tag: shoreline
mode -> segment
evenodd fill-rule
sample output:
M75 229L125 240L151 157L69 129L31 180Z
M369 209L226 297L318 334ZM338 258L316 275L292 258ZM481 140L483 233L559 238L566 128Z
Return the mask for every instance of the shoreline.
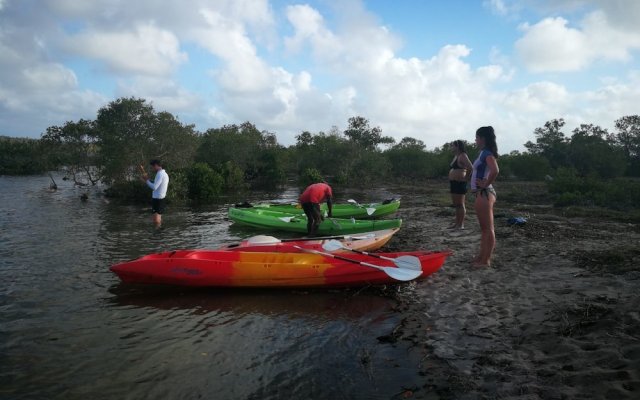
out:
M416 372L425 378L422 386L411 391L412 398L529 398L536 399L603 398L630 399L640 397L640 237L637 224L594 218L561 216L558 209L538 205L529 206L500 198L500 189L509 192L509 183L497 184L498 196L495 223L497 246L491 268L473 268L469 262L479 243L479 230L471 201L467 195L466 229L461 231L446 230L453 218L453 209L443 205L441 193L436 194L436 202L403 204L399 213L409 222L384 250L389 251L411 248L452 249L454 253L440 271L416 285L410 294L400 292L398 299L404 318L392 333L397 340L409 342L411 356L421 359ZM525 225L507 225L510 216L527 216ZM425 191L425 198L432 199L433 192Z

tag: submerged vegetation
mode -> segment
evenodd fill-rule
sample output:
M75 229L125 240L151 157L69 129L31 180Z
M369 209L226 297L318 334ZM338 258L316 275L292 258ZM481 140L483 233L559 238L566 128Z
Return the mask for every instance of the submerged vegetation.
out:
M405 137L396 143L392 137L384 136L380 127L372 127L366 118L358 116L349 119L347 129L342 132L335 127L326 132L300 132L294 145L286 147L278 143L275 133L261 130L249 122L224 126L199 133L193 125L183 124L169 112L158 112L143 99L120 98L99 109L95 120L68 121L63 126L50 126L39 140L0 137L0 174L32 174L60 168L79 185L107 184L110 196L132 199L147 199L147 189L136 179L150 158L161 158L172 176L168 199L211 202L224 193L245 191L250 188L274 189L291 180L302 185L325 177L333 184L362 186L383 181L414 182L446 176L452 156L448 142L430 151L419 139ZM598 206L621 210L636 207L640 202L640 182L634 179L640 176L640 116L632 115L615 120L616 133L612 133L598 126L584 124L574 130L569 138L563 131L564 119L551 120L535 130L535 142L526 142L524 152L515 151L500 157L500 179L546 181L556 206ZM473 159L479 150L467 142L468 155Z

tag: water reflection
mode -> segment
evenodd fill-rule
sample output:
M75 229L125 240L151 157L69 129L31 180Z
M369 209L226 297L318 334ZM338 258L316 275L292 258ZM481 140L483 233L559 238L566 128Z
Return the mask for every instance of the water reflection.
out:
M341 291L322 292L152 288L123 285L107 268L115 262L169 249L214 248L256 234L253 230L230 225L224 205L195 208L171 205L159 231L152 227L148 206L122 205L104 198L97 187L90 189L86 203L79 198L88 188L78 188L54 175L59 187L55 193L48 190L49 177L0 177L0 316L0 398L122 399L193 398L388 398L402 386L416 379L413 360L406 360L403 348L379 344L375 337L387 334L397 325L399 316L391 310L394 302L373 292ZM292 200L297 196L297 189L290 188L278 196L254 193L250 200ZM374 201L361 194L357 201Z
M106 300L111 304L124 307L132 307L152 308L162 310L190 310L197 313L204 314L211 312L231 312L237 315L258 314L269 316L285 315L299 317L354 320L369 315L380 315L390 310L390 300L384 297L359 290L351 289L324 291L257 289L185 288L139 285L117 284L108 289L114 296Z

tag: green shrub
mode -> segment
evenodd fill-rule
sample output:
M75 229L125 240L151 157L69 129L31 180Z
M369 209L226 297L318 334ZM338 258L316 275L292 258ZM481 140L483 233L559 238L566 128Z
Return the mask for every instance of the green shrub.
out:
M244 170L233 161L228 161L223 164L222 169L222 174L224 181L224 186L226 190L231 191L241 191L246 189L247 187L244 176Z
M167 193L167 200L170 202L184 202L189 200L188 181L187 174L184 168L179 170L171 171L170 174L170 180Z
M224 184L224 180L222 176L211 168L207 163L196 163L187 169L187 174L186 172L189 199L199 201L212 201L221 194Z
M552 170L549 161L545 158L539 155L526 153L522 154L511 154L499 157L498 162L500 170L500 178L514 178L519 180L532 181L540 181L544 179L546 175L552 174Z
M299 178L300 185L306 186L315 183L322 182L324 179L321 173L317 169L313 168L306 168L302 174Z
M333 183L340 185L344 185L348 184L349 180L349 174L345 171L339 171L333 178Z
M565 192L567 193L562 193L555 198L554 205L558 207L563 207L567 206L580 204L582 196L578 193L574 192Z
M554 198L554 204L557 206L578 205L587 206L596 206L620 210L637 209L640 202L640 183L627 179L622 178L610 180L603 180L593 176L580 177L576 171L572 169L564 169L560 168L556 173L553 181L548 182L549 190Z

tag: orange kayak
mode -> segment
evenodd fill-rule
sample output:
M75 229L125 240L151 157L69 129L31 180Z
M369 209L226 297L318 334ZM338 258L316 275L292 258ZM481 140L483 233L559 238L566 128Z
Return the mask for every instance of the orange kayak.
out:
M272 236L259 235L248 238L239 243L230 244L219 248L219 250L273 252L279 252L289 250L295 245L317 250L322 250L322 246L329 240L339 240L342 245L350 249L362 251L374 251L379 249L386 244L399 229L399 228L388 229L357 234L321 237L312 239L279 239Z
M307 252L312 251L291 246L287 249L280 247L281 252L236 251L216 250L181 250L147 255L137 259L113 265L111 269L125 283L178 285L183 286L240 287L328 287L374 285L399 282L391 277L397 272L407 271L388 259L381 260L367 255L353 254L348 255L314 254ZM421 279L437 271L452 252L447 251L437 252L418 251L398 253L376 253L379 255L393 259L404 256L416 257L419 261L421 272L414 271Z

